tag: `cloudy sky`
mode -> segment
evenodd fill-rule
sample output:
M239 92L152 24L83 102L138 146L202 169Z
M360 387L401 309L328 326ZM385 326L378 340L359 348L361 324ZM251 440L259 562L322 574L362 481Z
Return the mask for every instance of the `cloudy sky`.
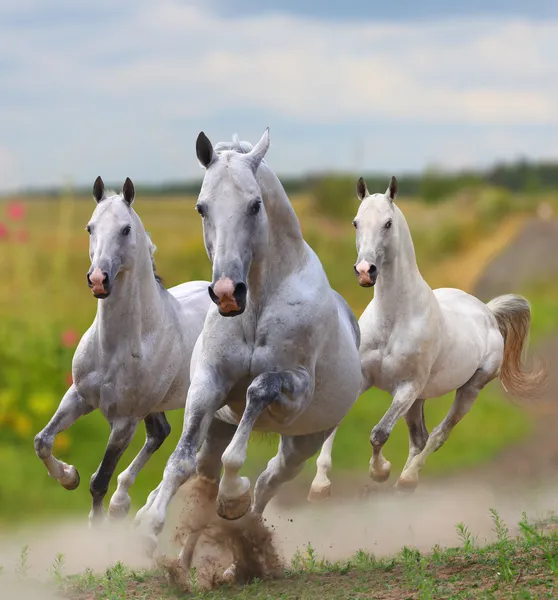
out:
M436 165L452 168L490 164L499 159L558 157L558 1L474 0L458 3L436 0L404 0L397 2L294 0L273 3L267 0L94 0L0 0L0 191L21 187L61 183L90 184L98 174L115 183L129 176L138 182L160 182L201 176L194 152L195 137L202 128L215 143L238 131L240 137L254 142L269 125L272 144L268 160L279 174L294 174L327 169L402 172Z

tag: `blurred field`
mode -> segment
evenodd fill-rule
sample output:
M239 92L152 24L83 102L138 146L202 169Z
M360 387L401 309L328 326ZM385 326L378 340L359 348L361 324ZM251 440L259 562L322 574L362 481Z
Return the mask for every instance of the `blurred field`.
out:
M70 494L51 479L33 451L33 436L47 423L69 383L73 350L95 315L96 303L87 287L85 275L89 267L88 238L84 228L95 205L90 198L75 197L68 193L56 199L5 198L0 204L0 388L0 522L7 525L76 509L85 515L89 509L88 479L100 463L108 435L108 426L98 414L89 415L59 437L55 449L59 457L76 466L81 474L81 487ZM553 196L518 196L496 188L480 187L431 206L417 200L399 201L412 229L420 268L431 285L470 289L490 259L511 241L527 215L533 214L541 202L555 203ZM438 475L488 461L506 447L530 434L531 418L503 398L497 382L484 391L471 413L456 429L447 445L428 462L424 476ZM134 206L157 246L157 268L168 287L190 279L209 279L211 271L202 241L200 224L193 198L138 197ZM307 240L320 256L332 284L347 299L358 317L373 295L356 284L352 268L355 257L354 232L350 222L357 206L350 189L338 214L320 210L320 195L299 195L292 198ZM389 405L389 395L373 390L361 397L342 425L334 448L334 474L346 469L360 472L365 479L370 455L369 432ZM558 284L539 282L526 290L508 289L528 294L534 308L534 340L550 335L558 326L555 307L558 300ZM137 508L160 479L166 459L175 446L181 430L182 411L168 415L174 432L140 475L131 493ZM385 450L396 471L402 467L407 454L407 433L403 420L396 428ZM275 438L253 440L247 470L252 473L263 466L276 450ZM426 404L429 429L443 417L452 399L448 397ZM118 468L120 473L144 441L140 432ZM313 460L307 470L314 470Z

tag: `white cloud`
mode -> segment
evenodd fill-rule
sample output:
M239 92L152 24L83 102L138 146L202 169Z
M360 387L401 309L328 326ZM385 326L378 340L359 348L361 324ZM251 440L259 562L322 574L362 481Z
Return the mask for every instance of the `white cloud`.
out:
M21 162L23 179L46 180L46 173L77 172L79 177L86 171L79 161L92 160L107 168L138 164L145 155L157 163L156 148L163 146L166 157L177 144L176 123L182 123L189 135L228 114L269 115L268 121L253 125L258 132L272 119L299 127L340 127L347 123L388 120L403 129L407 123L426 123L443 129L447 124L508 127L558 125L558 22L496 21L386 23L313 21L295 16L265 15L232 19L216 16L200 3L184 3L174 0L125 2L115 9L107 0L85 8L63 0L53 1L61 16L18 28L0 23L0 54L12 57L6 69L0 65L4 105L0 122ZM42 3L26 0L19 13L33 14ZM106 143L110 136L121 136L115 143ZM169 174L161 164L154 169ZM549 140L544 147L553 152Z

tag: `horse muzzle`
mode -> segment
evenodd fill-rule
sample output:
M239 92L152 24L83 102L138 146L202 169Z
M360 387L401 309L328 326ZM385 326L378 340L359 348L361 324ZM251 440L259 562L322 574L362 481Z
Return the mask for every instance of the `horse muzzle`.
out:
M106 299L110 294L112 285L108 273L102 270L98 267L95 267L87 273L87 279L88 285L96 299Z
M371 264L364 260L362 260L354 266L355 273L358 277L359 285L363 287L371 287L375 285L378 273L377 267L375 265Z
M217 305L221 316L230 317L237 316L243 313L246 307L247 291L247 287L245 283L241 282L235 284L230 278L223 277L213 284L209 286L208 290L211 300Z

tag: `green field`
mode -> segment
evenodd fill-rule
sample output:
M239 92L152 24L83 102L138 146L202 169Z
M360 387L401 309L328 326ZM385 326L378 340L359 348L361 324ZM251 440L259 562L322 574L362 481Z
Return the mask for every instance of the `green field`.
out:
M55 199L5 199L0 205L0 316L0 471L0 523L7 525L52 514L79 511L85 516L89 509L88 479L100 462L108 434L108 426L98 414L89 415L60 437L55 449L59 457L79 468L82 484L78 490L69 493L49 478L43 465L34 455L33 438L51 416L66 388L75 344L92 321L97 305L86 285L85 275L89 267L87 233L83 230L94 207L93 200L66 195ZM496 232L501 222L512 213L521 215L533 212L541 198L515 197L498 190L484 188L431 207L416 200L399 202L408 218L416 242L419 265L428 280L431 273L437 285L443 284L435 275L440 264L462 257ZM470 414L456 429L444 449L431 458L423 475L433 476L482 463L530 433L530 419L502 397L497 382L485 390ZM158 270L168 287L190 279L210 279L211 268L202 243L200 222L192 198L170 198L138 197L134 205L158 248L156 256ZM322 217L318 199L308 195L292 198L306 238L322 260L333 287L345 296L358 317L371 298L372 292L358 287L352 268L355 257L354 236L350 215ZM370 455L369 432L389 405L389 396L374 389L363 395L345 420L335 441L333 474L351 470L365 476ZM131 493L136 507L141 506L150 490L158 483L166 460L180 436L182 411L169 416L174 432L139 477ZM556 329L555 304L558 294L554 286L536 287L530 298L534 306L534 329L538 339ZM386 447L386 455L393 463L395 472L402 467L407 454L407 434L404 422L399 423ZM246 470L253 473L262 467L276 450L275 438L253 440ZM428 402L426 412L429 428L441 420L452 399L448 397ZM139 432L117 471L123 470L144 441ZM314 472L313 460L306 474Z

